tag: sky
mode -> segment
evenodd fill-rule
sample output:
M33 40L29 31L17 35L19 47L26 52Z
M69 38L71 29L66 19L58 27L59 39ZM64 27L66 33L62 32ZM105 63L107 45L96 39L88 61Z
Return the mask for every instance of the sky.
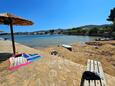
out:
M43 30L56 29L60 28L65 29L74 27L78 27L80 26L94 24L92 25L96 25L107 24L111 22L106 21L106 20L110 13L110 9L114 8L115 6L115 0L0 0L0 13L6 13L6 12L19 16L23 18L28 19L34 22L34 25L30 26L14 26L14 31L17 32L27 32ZM9 26L4 25L0 25L0 30L2 30L5 32L10 32Z

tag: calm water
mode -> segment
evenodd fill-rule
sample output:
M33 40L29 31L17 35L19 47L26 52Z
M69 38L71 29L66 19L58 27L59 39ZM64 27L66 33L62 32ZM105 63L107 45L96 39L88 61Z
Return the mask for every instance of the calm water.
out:
M22 44L32 47L45 47L54 45L69 44L70 44L78 42L85 42L94 40L96 37L82 36L74 36L60 35L15 35L15 41ZM11 39L10 36L11 35L7 36L0 36L0 37L4 37L2 38L6 37L10 39Z

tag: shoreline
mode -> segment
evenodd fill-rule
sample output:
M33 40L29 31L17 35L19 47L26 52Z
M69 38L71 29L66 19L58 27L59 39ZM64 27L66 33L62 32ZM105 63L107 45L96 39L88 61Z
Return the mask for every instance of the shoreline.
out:
M47 84L48 83L54 82L57 83L56 81L60 80L63 81L63 80L70 84L71 86L73 82L69 81L71 80L75 80L76 84L76 86L80 86L80 82L82 75L83 71L85 70L87 59L92 59L100 61L102 63L103 69L107 78L108 84L109 86L113 86L115 81L115 71L114 73L115 65L115 47L114 45L110 45L115 42L112 42L114 41L110 42L109 41L110 44L108 44L108 42L101 42L104 44L96 48L96 47L91 45L87 45L87 44L82 46L77 43L72 45L73 47L73 51L70 51L62 47L52 46L44 48L38 49L31 48L27 46L23 45L19 43L16 43L16 48L18 52L32 53L36 53L41 55L42 56L44 57L37 61L36 61L31 64L21 68L16 71L11 72L7 70L7 68L9 65L7 60L6 60L1 63L0 64L0 73L1 73L0 77L2 77L0 80L0 85L3 86L3 84L7 84L11 86L17 83L22 86L29 86L26 84L31 84L31 86L33 86L35 82L36 84L38 77L40 80L45 80ZM12 46L11 41L0 41L0 56L1 54L2 53L12 53ZM52 56L51 57L50 52L53 48L54 49L58 51L58 52L57 56ZM49 72L51 76L52 72L55 76L54 80L53 78L52 80L50 75L49 77ZM25 80L25 82L22 82L22 80ZM42 82L42 86L44 86L43 83L43 81ZM12 78L12 79L9 78L13 77ZM30 77L31 81L29 79ZM61 86L63 85L61 84L60 84ZM59 75L56 75L57 74Z
M83 42L91 41L92 40L96 38L94 37L90 37L84 36L86 37L82 36L78 37L80 36L69 36L63 35L65 36L55 35L57 36L53 35L49 36L46 35L42 36L36 35L28 36L20 35L16 35L15 38L16 42L20 43L27 46L34 48L35 47L48 47L54 45L52 46L63 44L70 44L71 45L72 44L80 41ZM11 36L7 37L10 38L10 37Z
M39 50L43 52L47 52L45 53L50 54L52 50L56 50L58 52L58 56L63 57L61 58L67 59L76 63L83 64L81 65L86 65L87 59L92 59L100 61L103 65L104 67L104 71L109 74L115 76L114 70L115 68L115 41L91 41L93 42L82 43L84 44L78 43L76 43L72 44L73 47L73 51L70 51L65 48L64 48L60 46L59 47L57 46L51 46L44 48L37 48L35 49Z

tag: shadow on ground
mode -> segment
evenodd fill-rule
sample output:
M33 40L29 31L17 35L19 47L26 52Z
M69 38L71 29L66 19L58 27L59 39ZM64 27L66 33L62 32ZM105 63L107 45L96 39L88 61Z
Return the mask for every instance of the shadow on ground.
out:
M100 78L98 74L88 71L85 71L82 76L81 81L81 82L80 86L85 86L84 83L85 80L89 81L92 80L100 80Z
M5 61L13 55L10 53L0 53L0 63L4 61Z

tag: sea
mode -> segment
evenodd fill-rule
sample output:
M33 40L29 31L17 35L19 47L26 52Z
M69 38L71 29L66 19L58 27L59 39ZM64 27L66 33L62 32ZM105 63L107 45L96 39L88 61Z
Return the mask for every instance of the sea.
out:
M80 36L66 35L14 35L15 41L24 45L35 48L38 47L42 47L55 46L65 44L69 45L80 42L87 42L92 41L98 37L86 36ZM8 40L11 40L11 36L9 35L1 35L0 37L4 38L8 38Z

